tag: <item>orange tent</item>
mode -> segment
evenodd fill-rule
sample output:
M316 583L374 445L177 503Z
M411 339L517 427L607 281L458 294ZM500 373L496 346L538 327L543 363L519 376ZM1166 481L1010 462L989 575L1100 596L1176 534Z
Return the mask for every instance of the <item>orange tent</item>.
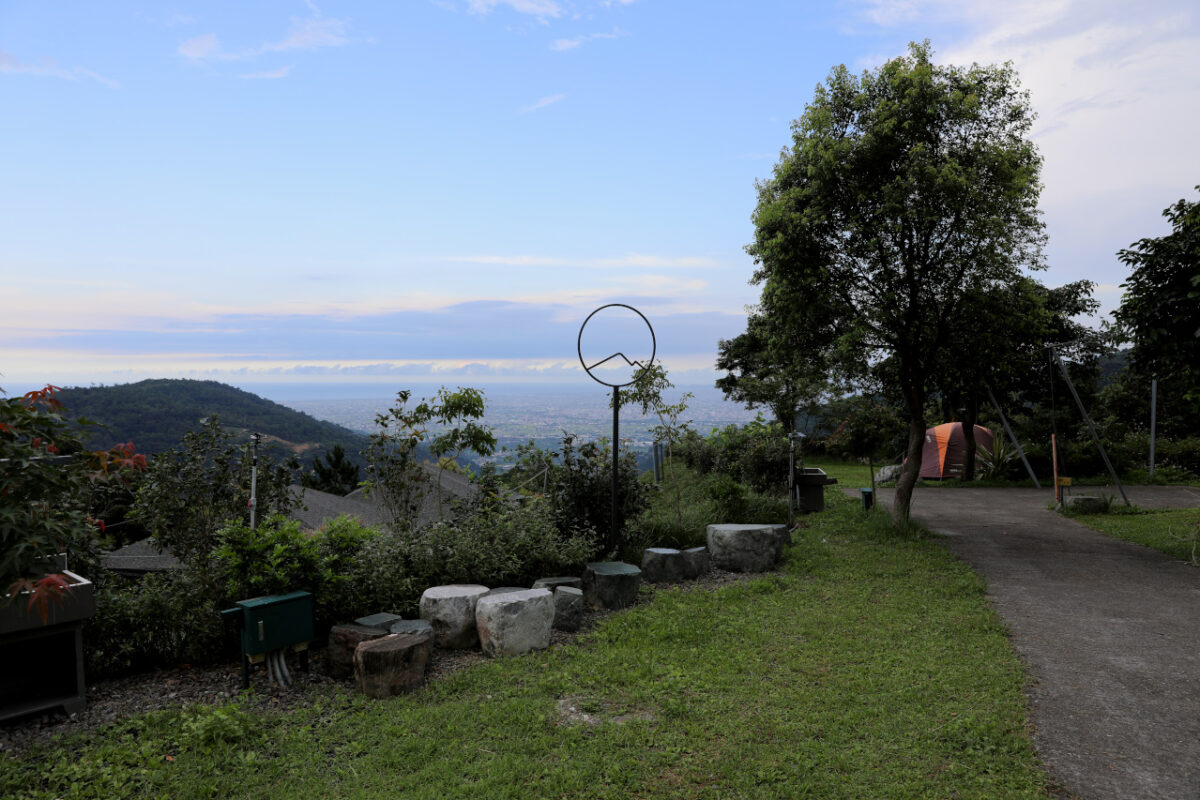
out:
M966 456L966 445L962 422L944 423L926 430L922 456L920 477L937 479L960 478L965 474ZM993 434L984 426L974 425L974 435L978 450L991 450L993 443Z

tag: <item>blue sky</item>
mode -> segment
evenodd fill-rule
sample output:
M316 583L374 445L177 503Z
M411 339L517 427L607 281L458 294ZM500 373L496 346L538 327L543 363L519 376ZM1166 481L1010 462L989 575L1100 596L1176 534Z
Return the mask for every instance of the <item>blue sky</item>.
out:
M758 299L747 255L756 180L767 177L812 91L836 63L860 72L902 52L910 40L930 38L939 62L1014 62L1039 116L1033 137L1045 159L1042 204L1049 237L1047 284L1091 278L1106 309L1115 306L1126 271L1114 254L1141 237L1166 233L1161 210L1200 184L1200 27L1192 4L1045 1L849 0L838 2L667 3L654 0L409 0L392 3L53 3L0 0L0 175L0 386L11 393L36 386L123 382L148 377L194 377L260 385L294 382L377 384L385 396L411 382L586 381L575 352L580 323L597 305L637 305L656 327L659 356L677 382L710 382L717 340L743 331L746 305Z

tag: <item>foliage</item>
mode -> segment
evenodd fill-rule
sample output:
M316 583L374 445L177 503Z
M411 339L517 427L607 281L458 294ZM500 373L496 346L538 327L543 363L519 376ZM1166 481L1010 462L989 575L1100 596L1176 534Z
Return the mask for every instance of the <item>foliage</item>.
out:
M217 531L230 521L248 521L252 462L248 443L242 446L235 444L230 433L222 427L217 416L207 419L200 430L186 433L181 444L153 458L139 491L131 514L153 534L158 542L185 563L205 568L208 556L218 544ZM270 458L259 456L257 507L260 517L275 513L287 514L300 501L289 489L298 465L294 459L274 465Z
M758 265L754 280L765 285L759 311L781 329L804 329L810 313L829 323L846 364L868 365L886 356L894 359L895 390L906 406L908 429L907 467L897 487L897 515L906 519L919 468L925 428L924 405L930 385L962 311L963 299L987 287L1008 285L1018 278L1021 269L1041 267L1042 228L1037 209L1040 160L1028 136L1034 114L1011 66L963 68L933 64L928 43L910 45L908 56L894 59L855 80L844 66L835 67L793 127L793 145L783 156L770 179L759 184L754 241L747 249Z
M836 365L831 353L832 337L829 332L816 329L812 324L800 329L774 328L771 318L756 313L748 318L746 331L732 339L719 341L716 368L727 373L716 381L716 387L722 390L726 399L754 408L764 406L770 409L776 420L788 431L793 428L797 417L802 411L808 415L815 412L818 401L830 388L830 375Z
M422 498L429 487L430 477L420 458L419 447L428 438L430 425L452 426L432 438L429 445L430 451L438 461L438 506L441 511L441 474L449 461L468 450L484 456L494 451L496 440L489 428L475 422L484 415L484 400L481 393L471 388L461 388L453 393L442 387L433 400L422 399L412 408L407 407L412 392L404 389L397 394L397 403L385 413L376 416L377 431L371 435L366 453L368 460L368 479L364 484L369 492L378 491L395 527L407 528L415 525Z
M746 484L756 492L786 495L789 448L788 438L782 425L775 421L767 422L760 415L755 420L740 427L732 424L713 432L707 437L692 435L686 437L679 448L686 465L703 473L712 472L723 473L738 481Z
M263 447L273 460L281 461L294 454L295 445L321 445L299 454L301 460L308 460L338 444L344 445L351 461L358 461L358 453L365 444L365 436L335 424L321 420L243 390L214 381L178 379L152 379L134 383L108 386L70 387L62 391L60 399L79 414L98 421L116 440L134 440L142 453L157 454L177 446L187 432L194 429L197 421L218 415L226 427L239 434L255 431L264 434Z
M217 584L197 570L186 569L175 572L149 574L133 581L111 573L99 576L95 583L96 614L84 624L86 670L91 679L173 666L181 663L200 664L212 662L227 656L230 651L219 611L221 592Z
M324 459L315 459L312 470L301 476L301 486L333 494L344 496L357 489L361 478L360 466L347 460L345 450L341 444L335 444L332 450L324 455Z
M619 455L617 489L617 536L612 537L612 450L606 443L592 441L577 446L575 435L564 432L560 450L539 449L533 442L518 447L518 463L504 478L508 485L530 494L540 494L548 500L560 536L566 538L578 529L591 529L597 533L597 556L607 556L622 550L632 523L648 508L650 487L638 480L635 456L628 452Z
M1130 355L1130 371L1143 378L1158 377L1164 389L1182 401L1183 425L1192 430L1200 426L1200 202L1181 199L1162 213L1171 224L1173 232L1162 237L1142 239L1118 253L1119 259L1133 270L1122 286L1125 290L1120 306L1114 313L1120 336L1133 343ZM1183 435L1183 430L1167 430L1169 434Z
M67 584L55 576L59 572L54 560L60 552L76 557L90 553L97 524L91 513L93 501L104 487L127 479L129 473L145 468L145 457L134 453L132 442L93 452L85 451L75 427L93 424L81 419L73 426L64 414L57 387L49 386L17 398L0 398L0 556L0 598L16 599L21 592L28 592L28 609L38 608L44 620L48 613L48 603L58 601Z
M1193 509L1145 510L1137 509L1131 512L1107 514L1077 515L1074 519L1112 536L1149 547L1179 560L1200 566L1200 510ZM1123 508L1114 505L1114 510Z
M650 430L654 438L665 446L667 458L666 467L666 479L671 485L674 493L677 519L682 523L682 499L679 483L674 471L674 449L686 436L690 428L691 420L680 421L688 406L688 401L693 398L692 392L685 392L675 404L664 403L662 392L673 387L662 365L654 364L638 373L632 388L621 394L621 405L638 405L644 415L653 412L660 422Z
M837 428L827 437L826 444L828 452L836 454L840 453L866 460L871 473L871 487L874 488L874 460L878 458L890 459L903 449L904 423L894 408L863 395L858 395L833 403L827 411L828 416L837 421Z

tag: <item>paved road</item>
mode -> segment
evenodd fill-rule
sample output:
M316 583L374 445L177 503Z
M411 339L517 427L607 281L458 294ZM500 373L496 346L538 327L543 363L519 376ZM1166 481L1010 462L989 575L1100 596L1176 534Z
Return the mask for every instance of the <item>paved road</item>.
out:
M1013 643L1033 679L1029 692L1036 745L1052 776L1085 800L1200 799L1200 571L1152 550L1101 534L1047 509L1052 499L1050 490L982 488L916 489L912 516L944 536L950 549L986 577L991 603L1010 629ZM1145 508L1200 507L1200 489L1184 487L1127 487L1131 502ZM894 490L880 489L878 501L891 507Z

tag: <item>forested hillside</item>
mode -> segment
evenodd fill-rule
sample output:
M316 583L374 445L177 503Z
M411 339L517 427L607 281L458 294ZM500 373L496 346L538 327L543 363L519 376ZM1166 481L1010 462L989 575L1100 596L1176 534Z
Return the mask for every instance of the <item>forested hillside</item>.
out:
M92 444L103 446L116 442L132 441L140 453L153 454L178 446L187 430L198 430L203 420L215 414L224 428L235 434L257 432L263 435L262 446L275 453L294 453L306 467L317 457L340 444L354 463L362 462L359 454L365 445L366 437L337 425L317 419L253 394L219 382L176 379L155 379L122 385L68 388L58 394L71 418L84 417L105 426L91 434Z

